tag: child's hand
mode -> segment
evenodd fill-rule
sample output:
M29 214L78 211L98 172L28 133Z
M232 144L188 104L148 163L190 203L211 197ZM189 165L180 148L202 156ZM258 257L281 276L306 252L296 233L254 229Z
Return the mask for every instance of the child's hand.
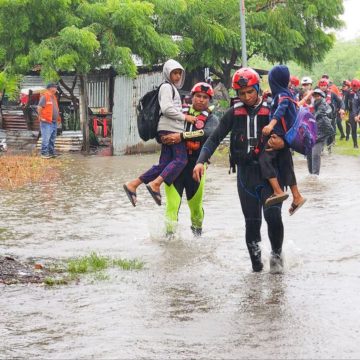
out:
M266 125L268 126L263 127L262 131L263 135L270 135L271 131L272 133L273 127L270 125Z
M189 115L185 115L185 121L190 123L193 124L196 122L197 118L195 116Z

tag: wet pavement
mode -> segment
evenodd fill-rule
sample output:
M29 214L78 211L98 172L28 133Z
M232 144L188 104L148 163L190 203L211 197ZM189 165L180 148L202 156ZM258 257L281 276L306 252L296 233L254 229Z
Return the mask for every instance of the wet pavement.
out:
M320 177L315 179L307 174L305 159L296 156L295 164L300 189L309 201L293 216L287 215L290 199L284 203L285 247L286 270L284 274L271 275L268 264L270 248L264 222L262 230L265 268L261 274L252 273L244 239L244 223L236 190L236 176L228 174L227 164L217 161L210 167L206 186L204 236L195 239L190 232L189 212L184 201L179 216L179 227L175 239L169 240L164 237L163 207L157 207L143 186L138 192L138 206L133 209L122 189L122 184L137 175L157 160L157 155L118 157L91 157L73 156L59 178L53 184L37 185L13 192L2 192L0 200L0 253L23 259L32 258L62 260L95 252L106 256L142 259L146 267L141 271L108 270L108 279L100 281L86 275L76 284L52 287L25 285L0 286L0 358L77 359L190 359L261 359L265 358L288 359L360 359L360 307L360 227L359 223L360 159L350 157L324 156Z

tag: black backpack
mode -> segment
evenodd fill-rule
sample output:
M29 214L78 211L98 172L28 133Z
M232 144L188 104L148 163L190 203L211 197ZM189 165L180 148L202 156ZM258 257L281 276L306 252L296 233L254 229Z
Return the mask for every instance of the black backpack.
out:
M161 86L167 82L164 82L154 89L148 92L140 99L138 104L136 108L137 112L137 120L138 132L140 137L143 141L147 141L156 137L158 124L161 115L160 106L158 98L159 91ZM172 87L173 95L174 100L175 92L173 86Z

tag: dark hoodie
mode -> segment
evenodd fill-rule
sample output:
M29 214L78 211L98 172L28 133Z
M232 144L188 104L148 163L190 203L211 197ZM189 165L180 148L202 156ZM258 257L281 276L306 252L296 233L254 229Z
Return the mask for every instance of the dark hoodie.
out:
M334 129L331 124L331 110L330 105L327 104L325 98L321 98L314 101L315 116L317 125L317 142L323 141L326 137L334 135Z
M290 73L288 67L284 65L277 65L272 68L269 73L268 78L271 91L273 99L271 106L270 116L270 120L275 119L278 121L274 128L274 132L279 135L284 135L286 131L290 129L293 125L295 121L296 117L296 109L295 104L290 100L286 98L290 98L295 100L292 93L288 88L290 77ZM286 129L284 129L281 118L284 118L286 126ZM283 99L279 102L279 98L283 98L281 97L286 97Z

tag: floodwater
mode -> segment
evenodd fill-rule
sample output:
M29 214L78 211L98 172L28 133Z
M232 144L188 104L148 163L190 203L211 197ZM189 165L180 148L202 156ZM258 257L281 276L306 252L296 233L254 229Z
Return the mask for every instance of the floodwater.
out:
M324 155L320 177L316 180L307 174L305 159L296 156L295 163L299 186L308 201L293 217L287 215L290 199L284 203L285 249L286 268L284 274L270 275L268 262L270 249L265 222L262 229L265 270L260 274L252 273L244 239L244 223L236 190L236 175L228 175L228 167L217 161L209 168L206 188L204 233L201 238L193 238L190 229L189 213L185 201L180 211L179 227L175 239L167 240L163 233L163 207L157 207L143 186L138 192L138 207L132 207L122 189L122 184L158 160L156 155L116 157L91 157L73 156L62 175L51 184L35 186L15 192L2 192L0 200L0 253L16 256L22 259L65 259L94 252L116 258L137 258L145 262L145 268L139 271L109 270L108 279L100 280L85 276L77 283L54 287L31 285L0 286L0 358L49 359L249 359L360 359L360 224L360 159L356 158Z

